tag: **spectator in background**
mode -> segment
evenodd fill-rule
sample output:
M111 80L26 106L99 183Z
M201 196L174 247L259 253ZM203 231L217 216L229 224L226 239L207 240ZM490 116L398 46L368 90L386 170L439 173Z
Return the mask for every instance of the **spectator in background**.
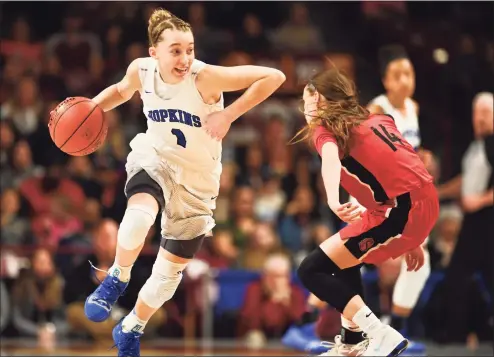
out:
M312 250L317 248L321 243L334 234L334 230L329 227L327 222L316 222L312 225L311 229L310 236L305 245L303 250L299 251L294 257L295 265L298 266L302 261Z
M232 196L233 191L235 187L235 179L237 168L236 164L231 162L223 164L222 172L220 178L220 184L219 195L216 201L216 209L214 212L214 216L215 220L220 225L229 221L230 217Z
M432 247L431 261L433 262L433 269L444 269L448 267L450 261L456 245L458 234L461 228L463 214L460 208L453 204L451 205L441 207L440 215L436 227L436 233L433 238L431 243Z
M142 43L138 42L134 42L129 44L125 51L125 56L124 63L132 63L135 59L148 56L148 48ZM111 83L117 82L124 77L126 71L126 67L119 67L119 71L115 73L114 77L109 79ZM139 104L139 111L143 116L142 109L140 105L141 101L138 92L133 96L139 98L139 101L135 102ZM123 107L127 105L123 104Z
M121 26L115 23L108 26L104 39L103 50L103 54L105 62L105 76L107 81L113 79L116 74L121 68L125 66L125 63L132 63L130 62L124 62L124 53L123 30Z
M254 206L255 215L258 220L272 224L275 224L278 220L279 215L286 203L286 194L281 188L281 177L277 175L270 175L265 178L263 186L257 193Z
M46 56L55 56L63 69L63 74L70 93L84 93L89 89L93 83L100 80L102 72L101 43L98 37L91 33L83 31L84 20L79 13L74 12L66 15L64 19L64 31L53 35L49 38L46 44Z
M242 186L236 188L232 196L233 203L232 204L232 210L229 221L224 225L232 231L234 236L234 243L238 248L243 249L246 245L248 240L248 236L254 231L256 222L254 215L254 198L255 192L250 186Z
M258 16L248 12L244 17L242 24L242 32L237 37L235 43L238 50L253 54L264 56L268 55L271 51L271 46Z
M22 182L33 177L41 177L44 172L43 168L33 163L31 149L28 143L24 140L20 140L15 145L13 149L11 165L1 168L5 171L5 175L10 174L9 177L4 177L7 181L9 186L18 187L22 184Z
M275 254L268 256L263 266L262 278L259 281L251 283L247 288L244 298L244 303L240 312L239 327L240 334L246 337L248 346L254 344L254 339L256 335L261 336L261 340L266 338L277 338L281 337L288 327L303 314L305 306L305 299L303 290L299 287L291 283L291 273L292 269L289 258L282 254Z
M36 243L54 252L55 253L61 239L66 236L82 231L82 222L79 218L75 216L75 210L67 196L59 195L54 195L50 201L50 207L48 212L37 216L33 219L32 226L33 232L36 238ZM79 216L81 214L77 212Z
M240 259L240 267L243 269L257 271L262 270L267 259L273 253L282 251L280 240L272 226L266 223L258 223L249 237L247 244L243 250Z
M460 196L464 212L463 224L441 288L436 291L437 300L433 299L430 305L435 307L434 316L440 316L442 324L442 337L455 341L465 341L467 336L471 331L471 314L478 310L480 304L478 300L478 285L472 283L474 273L480 271L488 291L492 294L494 288L493 265L492 253L493 249L494 223L493 219L494 209L493 203L494 161L494 131L493 126L494 102L493 93L480 93L473 99L473 124L475 139L470 145L463 158L461 175L442 185L437 189L441 198L455 198ZM464 309L457 309L458 305L468 307ZM445 303L438 303L441 298ZM492 319L492 309L490 313Z
M35 177L25 180L21 185L19 189L22 196L28 202L32 215L38 215L50 212L52 197L58 195L67 198L70 202L75 212L81 212L85 198L83 190L73 181L64 177L63 168L59 163L53 163L47 170L43 177Z
M223 229L219 229L214 232L214 236L206 240L205 241L201 250L196 257L197 259L205 261L210 267L222 269L230 268L234 265L239 254L239 250L235 246L233 242L233 236L230 230Z
M95 177L96 173L95 172L94 167L88 156L74 156L69 159L68 166L68 171L70 178L82 188L86 197L95 199L100 200L102 196L103 189L101 185Z
M210 28L207 23L207 11L204 4L196 2L189 5L188 10L188 15L187 19L194 31L196 57L208 63L217 63L219 58L231 48L232 37L228 32L224 32L217 29Z
M36 71L41 59L42 51L42 44L33 40L31 36L31 29L28 20L25 18L19 17L13 23L11 29L11 33L9 38L2 38L0 45L0 53L1 55L19 62L22 67L28 70L32 70Z
M42 166L46 169L55 163L64 163L68 156L60 150L52 141L49 131L47 128L50 117L49 113L60 103L56 102L47 102L44 108L44 110L37 128L32 134L27 137L32 153L34 163L38 165Z
M298 186L307 186L314 187L316 183L315 177L311 172L311 156L306 152L303 151L298 153L294 163L293 164L293 168L288 174L284 176L283 181L283 188L289 197L293 196L294 192Z
M275 114L271 114L267 122L261 130L263 130L263 138L262 147L266 164L269 171L271 173L284 176L290 173L293 167L293 146L286 145L289 140L288 135L289 135L285 119L281 115Z
M38 126L39 120L43 109L36 79L30 76L25 76L21 78L12 98L2 104L0 111L1 111L1 120L9 119L11 120L16 130L23 136L27 136L35 131Z
M14 58L6 58L2 64L4 64L2 72L1 80L0 85L0 103L4 104L12 98L12 94L17 90L20 80L25 70L22 65L22 63ZM4 119L3 116L0 119Z
M238 175L236 180L238 184L243 185L247 185L251 187L256 191L260 189L263 185L263 181L267 174L268 169L264 163L264 160L262 148L258 145L255 144L248 146L245 159L245 164L242 171Z
M128 147L120 118L119 111L115 110L105 112L105 120L108 126L108 133L105 141L101 148L95 152L96 160L100 162L104 160L108 162L110 165L114 165L118 163L124 162L128 152L127 147Z
M91 243L92 237L99 226L102 219L101 213L102 208L100 203L96 199L90 198L85 201L85 207L82 216L83 227L82 230L71 234L67 234L63 236L58 245L57 252L56 261L62 275L66 279L70 276L75 268L85 261L85 255L91 248Z
M291 253L296 253L302 249L310 234L310 228L313 217L314 203L314 196L310 187L304 186L299 186L295 191L294 197L288 204L280 220L278 227L283 246L290 250Z
M13 323L17 330L25 337L37 337L40 332L41 326L46 323L53 323L57 328L58 335L67 332L61 317L63 308L62 301L63 280L58 273L55 267L51 256L48 250L42 248L35 251L32 256L30 269L21 272L20 276L14 285L12 293L13 311Z
M42 72L39 77L38 80L40 91L43 95L44 102L56 101L60 98L64 98L67 94L67 90L64 79L62 75L62 68L58 58L54 55L50 56L45 56L43 63Z
M96 323L87 319L84 313L84 303L88 295L97 288L100 282L106 277L108 269L113 263L117 240L118 226L113 220L103 220L92 235L93 254L87 258L97 269L93 270L90 264L86 261L81 262L67 279L64 290L64 300L67 305L66 311L68 323L72 331L88 334L95 340L107 344L111 339L111 332L115 324L132 309L140 288L151 271L154 260L154 254L148 255L141 255L134 265L132 273L133 278L128 287L125 294L119 299L118 304L112 309L112 318L100 323ZM153 316L146 326L146 336L150 336L165 322L165 312L162 307ZM143 250L148 249L149 239ZM153 234L152 228L148 237Z
M314 25L310 24L309 19L309 13L307 7L304 3L295 3L291 5L290 12L290 19L273 33L272 40L274 47L278 50L292 52L298 54L318 54L324 52L324 43L322 35L319 29Z
M21 206L20 198L18 192L14 189L8 189L3 192L1 198L1 209L0 213L1 221L1 230L0 241L2 245L16 245L20 246L32 243L32 239L29 220L21 216L20 212Z

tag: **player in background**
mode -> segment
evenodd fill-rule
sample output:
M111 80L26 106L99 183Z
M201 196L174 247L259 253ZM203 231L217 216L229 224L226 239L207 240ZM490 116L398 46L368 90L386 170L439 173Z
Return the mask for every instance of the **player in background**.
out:
M402 135L414 148L422 159L427 169L432 172L435 164L431 153L421 147L421 138L418 119L419 109L417 102L412 99L415 89L415 74L413 66L404 48L398 45L390 45L382 48L379 52L379 58L382 81L386 93L375 98L369 103L368 108L371 113L378 114L388 114L392 116L399 131ZM431 271L430 260L426 239L423 246L425 257L424 266L418 271L408 271L405 260L401 259L401 266L399 275L395 284L392 296L391 326L404 334L406 325L406 321L411 314L429 277ZM423 351L425 347L414 342L413 347L416 351ZM395 264L390 261L384 264Z
M138 91L143 102L143 110L148 126L147 131L136 136L130 143L132 150L128 156L126 167L128 177L125 190L128 201L127 208L119 229L115 261L103 282L85 301L85 314L91 321L100 322L109 318L113 306L126 288L130 279L132 267L140 252L149 229L154 223L158 213L162 213L162 237L161 246L150 276L141 289L134 309L113 329L113 337L119 356L140 356L140 338L148 320L164 303L172 298L182 278L182 273L201 246L205 236L215 225L212 214L218 194L221 165L222 140L235 120L271 95L285 80L284 74L276 69L254 66L223 67L208 65L194 58L194 37L189 24L165 10L157 9L150 17L148 27L150 57L137 59L130 64L124 77L120 82L105 89L92 100L106 112L127 101ZM240 97L225 109L223 103L223 92L247 89Z
M392 356L400 354L409 343L398 331L382 323L364 303L358 292L361 285L361 275L356 273L353 279L342 273L363 263L378 265L390 258L396 258L405 254L408 270L419 270L425 261L422 245L437 220L439 208L437 194L431 177L413 148L400 134L392 118L384 115L372 115L358 104L354 84L334 68L317 74L304 89L304 111L308 125L302 131L303 139L313 139L316 148L322 158L322 174L328 198L328 205L341 220L350 224L328 239L306 257L300 266L298 272L301 281L316 297L330 305L363 330L367 338L361 344L366 346L364 356ZM358 205L351 203L340 204L339 183L367 209L361 213Z

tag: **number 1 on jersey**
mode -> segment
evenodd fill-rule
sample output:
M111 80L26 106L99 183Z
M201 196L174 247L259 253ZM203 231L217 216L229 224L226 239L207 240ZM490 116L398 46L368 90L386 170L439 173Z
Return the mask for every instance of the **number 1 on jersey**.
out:
M398 151L397 150L396 146L392 143L398 142L401 144L403 144L400 138L396 136L396 135L392 133L390 134L382 124L379 124L381 131L375 127L371 127L372 131L382 140L394 151ZM382 131L383 133L380 132Z
M177 145L181 146L184 148L186 148L187 141L186 140L184 133L179 129L178 129L175 128L171 130L171 132L177 139Z

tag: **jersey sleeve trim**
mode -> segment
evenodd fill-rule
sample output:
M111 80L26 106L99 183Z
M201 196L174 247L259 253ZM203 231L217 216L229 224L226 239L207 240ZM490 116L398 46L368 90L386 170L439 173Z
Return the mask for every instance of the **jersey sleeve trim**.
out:
M316 149L320 156L322 155L322 148L326 143L331 142L337 145L337 143L336 139L332 133L331 133L323 127L318 127L314 135L314 145Z

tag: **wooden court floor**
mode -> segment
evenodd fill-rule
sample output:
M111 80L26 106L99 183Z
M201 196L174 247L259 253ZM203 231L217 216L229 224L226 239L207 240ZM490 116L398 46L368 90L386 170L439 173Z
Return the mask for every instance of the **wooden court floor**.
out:
M244 347L226 346L213 346L212 348L192 347L180 347L176 346L172 347L160 345L161 346L150 345L143 342L141 346L141 355L144 356L300 356L302 353L281 348L271 348L253 351ZM65 343L56 347L52 350L48 350L37 347L34 342L29 343L20 341L3 341L1 344L1 356L117 356L117 349L108 349L110 347L94 345L90 343Z
M202 348L199 344L195 347L184 347L180 341L176 341L172 343L168 341L158 340L153 342L143 341L142 346L142 356L233 356L304 356L303 353L285 349L278 344L262 350L253 351L231 343L223 344L216 341L212 348ZM56 346L54 350L45 350L36 346L36 340L10 340L0 339L0 355L12 357L15 356L117 356L117 349L108 349L112 344L99 345L89 342L63 342ZM464 345L438 345L427 342L427 356L493 356L493 345L490 343L481 343L476 350L470 350ZM402 356L412 356L406 352Z

